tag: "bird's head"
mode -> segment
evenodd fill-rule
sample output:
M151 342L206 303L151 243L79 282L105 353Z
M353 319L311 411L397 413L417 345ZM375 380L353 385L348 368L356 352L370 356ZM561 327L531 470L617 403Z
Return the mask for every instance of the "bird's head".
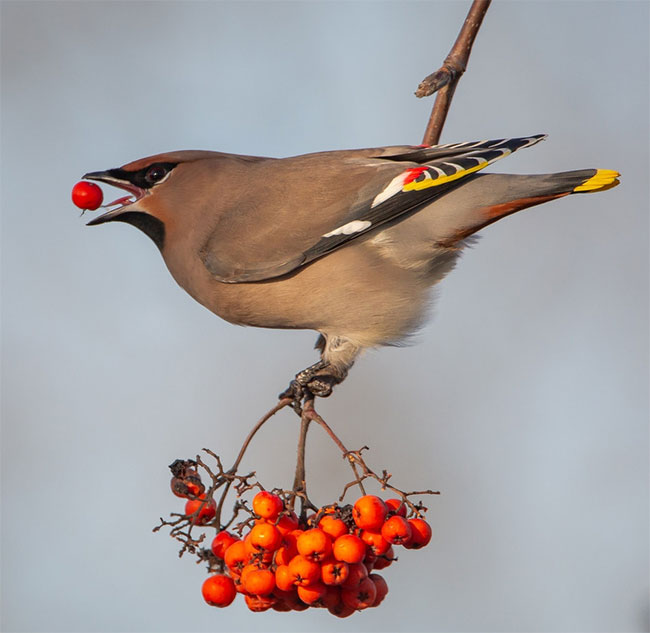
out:
M206 184L207 176L203 167L222 155L216 152L189 150L155 155L132 162L122 166L104 171L90 172L84 175L84 179L97 181L123 189L128 194L104 206L110 209L86 224L95 225L116 221L128 223L140 229L151 238L161 251L164 247L166 236L170 228L174 224L179 211L190 205L192 197L197 190L197 185Z

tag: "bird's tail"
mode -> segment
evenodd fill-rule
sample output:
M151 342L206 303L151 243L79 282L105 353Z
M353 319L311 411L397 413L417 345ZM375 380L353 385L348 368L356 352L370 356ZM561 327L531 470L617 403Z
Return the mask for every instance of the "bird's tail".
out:
M592 193L609 189L619 184L619 173L613 170L595 169L588 169L542 175L520 176L508 176L508 188L500 194L506 198L496 201L492 204L482 207L481 216L490 223L517 211L575 193Z
M436 219L431 225L435 227L435 239L438 243L451 245L475 233L491 223L518 211L575 193L587 193L603 191L619 184L619 173L613 170L595 169L587 169L560 173L537 175L488 174L478 174L461 187L448 193L432 206Z

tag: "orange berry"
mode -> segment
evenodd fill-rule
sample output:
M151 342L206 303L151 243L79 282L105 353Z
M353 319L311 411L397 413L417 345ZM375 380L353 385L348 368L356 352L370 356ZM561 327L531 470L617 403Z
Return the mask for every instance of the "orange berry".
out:
M234 600L236 596L235 584L231 578L225 575L218 574L209 577L203 582L202 589L202 594L205 601L212 606L221 607L225 607L231 604Z
M296 542L298 553L307 558L316 562L320 562L329 556L332 551L332 543L330 537L318 528L313 528L302 533L299 537Z
M297 540L293 534L289 533L283 539L281 546L275 552L274 562L278 565L288 565L292 558L296 556L298 553L296 542Z
M320 565L317 563L301 555L296 555L288 565L294 584L298 586L306 586L312 584L320 579Z
M339 585L345 582L349 575L349 566L346 562L340 561L328 561L321 564L321 578L324 584L329 585Z
M368 577L368 571L366 567L363 563L357 563L349 565L349 571L347 579L341 584L342 588L349 589L357 587L361 581Z
M251 539L251 533L249 532L244 539L245 550L248 557L248 563L254 560L260 563L268 564L272 562L274 554L274 552L259 548L255 545Z
M341 593L341 598L344 605L356 609L364 609L372 606L376 598L377 593L377 589L374 582L370 578L366 578L361 581L357 587L350 589L343 589Z
M228 568L237 572L240 574L243 568L247 563L249 558L245 545L243 541L236 541L226 549L224 556L224 562Z
M324 515L321 519L318 525L319 528L334 540L340 536L349 532L347 525L341 519L331 515Z
M273 561L273 552L256 547L252 540L250 531L244 538L244 547L247 557L246 562L249 563L253 561L267 565Z
M297 591L298 596L305 604L312 605L322 598L326 592L326 587L321 581L317 581L307 586L298 586Z
M390 543L379 533L367 530L362 530L360 534L360 538L367 545L370 552L376 556L384 554L390 546Z
M413 518L408 520L409 526L410 524L412 534L410 542L403 545L408 549L418 549L427 545L430 541L432 537L432 530L428 523L422 519L418 518Z
M272 593L276 586L274 573L267 569L254 569L247 574L244 579L244 572L242 572L242 581L247 592L259 596L267 596Z
M216 516L216 502L212 498L207 501L205 493L203 494L197 499L188 500L185 505L185 515L190 519L192 524L197 525L205 525Z
M279 496L267 491L261 491L254 496L252 503L253 511L258 515L263 518L271 521L275 521L280 513L283 509L284 505L282 500Z
M239 581L245 593L247 590L245 589L246 585L246 579L250 573L259 569L261 569L259 565L255 563L249 563L243 567L239 576Z
M349 563L357 563L362 561L366 552L366 544L358 537L352 534L346 534L339 537L334 541L333 548L333 555L337 560Z
M283 537L290 532L299 528L299 523L297 517L293 511L289 513L282 516L278 519L276 523L276 527Z
M250 544L257 550L263 550L271 552L275 551L282 544L282 537L280 533L274 525L270 523L259 523L250 530Z
M412 535L412 529L410 524L405 518L398 515L394 515L386 520L386 521L382 527L381 534L386 541L391 544L402 545L406 545L411 541Z
M291 570L288 565L278 565L275 572L275 579L276 585L279 590L288 592L295 589L295 582L296 576Z
M381 498L374 495L365 495L356 501L353 507L353 518L355 523L359 528L374 531L380 530L388 512L388 508Z

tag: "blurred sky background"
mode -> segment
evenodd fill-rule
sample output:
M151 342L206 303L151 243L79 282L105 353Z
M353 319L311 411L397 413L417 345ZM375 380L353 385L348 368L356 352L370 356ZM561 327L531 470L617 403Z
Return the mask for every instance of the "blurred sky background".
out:
M622 171L622 186L602 194L574 196L527 211L492 225L440 288L434 318L411 347L368 353L320 410L350 448L370 444L367 460L377 469L388 468L403 489L435 488L443 493L429 502L434 538L427 550L406 553L385 574L391 590L382 607L340 621L324 612L249 614L241 599L226 611L209 608L199 595L205 568L176 556L177 546L167 535L150 533L158 518L183 506L169 491L167 463L208 446L231 462L247 430L268 409L296 371L315 361L314 333L241 329L215 318L176 286L149 238L125 224L88 228L70 201L70 188L86 171L110 168L159 151L196 148L247 154L286 156L322 150L420 142L432 102L412 96L420 80L440 65L457 34L470 2L18 2L2 1L2 631L648 631L648 2L495 2L489 10L443 133L442 143L548 132L548 141L505 160L491 170L527 173L598 167ZM269 487L291 484L298 419L286 410L263 429L243 463ZM332 502L350 476L336 449L317 427L308 436L308 476L314 501Z

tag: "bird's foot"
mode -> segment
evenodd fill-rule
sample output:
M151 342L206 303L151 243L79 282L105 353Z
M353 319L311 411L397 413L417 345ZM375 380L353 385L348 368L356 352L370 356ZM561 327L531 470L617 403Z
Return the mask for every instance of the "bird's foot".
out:
M280 394L279 399L292 398L292 406L297 412L301 411L302 402L315 396L322 397L328 397L332 392L334 386L342 381L345 376L340 375L328 362L322 360L297 374L294 380L292 380L288 388Z
M299 384L297 380L292 380L289 386L286 390L279 394L279 399L291 398L291 407L300 415L302 413L302 409L301 405L303 400L307 395L303 386Z
M336 377L330 374L320 374L315 376L307 385L307 387L311 394L322 398L330 396L333 390L333 388L339 381Z

